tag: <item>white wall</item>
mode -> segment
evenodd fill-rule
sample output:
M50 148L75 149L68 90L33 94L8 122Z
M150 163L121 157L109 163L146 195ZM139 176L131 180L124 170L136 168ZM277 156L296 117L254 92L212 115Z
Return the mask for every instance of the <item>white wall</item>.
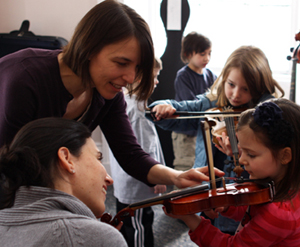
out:
M30 26L29 30L38 35L60 36L68 40L70 39L77 24L84 15L95 5L100 1L95 0L0 0L0 33L4 33L19 29L21 25L22 21L26 19L30 21Z
M70 39L77 24L87 11L103 0L0 0L0 33L4 33L19 29L23 20L28 19L30 22L30 31L34 32L37 35L43 35L60 36L68 40ZM274 76L284 89L286 93L287 98L289 94L290 78L290 74L282 75L277 75L275 72ZM156 0L157 7L156 11L152 10L152 14L156 13L157 17L156 19L160 19L159 14L159 8L160 0ZM139 6L136 1L130 0L118 0L124 2L132 7L131 5L136 4L138 8ZM294 4L294 12L300 9L300 4L297 4L299 0L293 0ZM291 30L298 30L298 19L295 20L295 26ZM281 60L282 64L292 64L284 58ZM145 16L146 22L147 20L152 27L151 17ZM300 87L297 87L297 95L300 95L300 91ZM300 76L297 77L297 86L300 82ZM300 96L297 99L297 103L300 103ZM139 0L141 1L145 1L145 5L149 0ZM160 43L163 43L161 39L165 37L160 37ZM286 54L289 55L288 46ZM136 10L141 14L141 9ZM292 38L294 35L294 31L292 31ZM292 13L292 16L299 16ZM219 71L213 70L216 74ZM154 29L158 29L156 24ZM198 0L189 0L192 2ZM151 33L155 34L154 30ZM294 46L294 42L291 46Z

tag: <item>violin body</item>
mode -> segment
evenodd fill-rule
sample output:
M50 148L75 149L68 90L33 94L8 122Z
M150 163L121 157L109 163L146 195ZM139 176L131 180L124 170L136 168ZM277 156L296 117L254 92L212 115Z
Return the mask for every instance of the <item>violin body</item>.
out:
M246 182L242 183L225 184L227 186L212 190L208 190L195 195L192 195L188 197L173 198L164 204L168 213L171 213L175 215L192 214L208 210L219 207L235 206L250 205L255 205L270 202L273 200L274 192L273 186L269 183L266 187L253 182Z
M238 182L230 184L225 184L225 180L223 178L223 187L213 189L209 189L207 184L198 186L194 188L180 190L180 191L171 192L165 195L149 199L129 205L128 207L123 209L116 214L114 218L109 214L107 213L101 217L101 221L116 226L127 217L134 216L134 211L137 209L151 206L161 204L165 206L167 212L176 215L185 215L197 213L219 207L250 205L255 205L270 202L273 200L274 194L274 187L272 183L261 182L252 182L252 180L237 180Z
M143 208L155 205L162 204L166 206L168 205L169 200L173 198L177 198L182 196L187 197L194 194L197 194L208 189L209 188L208 184L204 184L200 185L171 192L165 194L160 196L148 199L138 202L131 204L117 213L113 219L111 215L107 213L106 213L101 216L101 221L116 226L124 219L131 216L134 216L134 212L136 209Z

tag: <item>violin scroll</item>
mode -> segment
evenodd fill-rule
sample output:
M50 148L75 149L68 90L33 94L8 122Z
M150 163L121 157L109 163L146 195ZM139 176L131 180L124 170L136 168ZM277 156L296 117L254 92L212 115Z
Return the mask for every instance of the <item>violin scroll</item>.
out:
M299 31L296 35L295 33L295 39L296 41L300 41L300 33Z
M107 223L115 227L119 225L121 221L122 221L126 218L132 216L134 216L134 210L133 210L129 208L124 208L116 214L114 218L108 213L103 214L100 220L101 220L101 222Z
M290 90L290 94L289 99L294 102L295 102L295 91L296 75L297 63L300 63L300 48L299 50L300 44L296 46L298 47L293 48L293 46L290 50L293 54L293 56L288 56L287 58L288 60L292 60L292 68L291 79ZM300 41L300 32L295 35L295 39L296 41Z
M106 223L110 223L112 218L112 217L109 213L105 213L101 216L100 221Z

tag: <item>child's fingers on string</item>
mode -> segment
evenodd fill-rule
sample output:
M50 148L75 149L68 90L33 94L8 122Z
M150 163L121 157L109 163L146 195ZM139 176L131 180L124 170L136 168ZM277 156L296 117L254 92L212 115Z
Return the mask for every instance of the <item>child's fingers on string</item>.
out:
M215 147L220 151L226 154L227 154L227 149L225 145L225 143L223 143L222 138L218 137L215 138L217 139L219 144L215 144Z
M232 151L230 141L228 135L227 137L225 132L222 132L222 138L218 137L216 137L219 143L219 145L216 144L216 146L220 151L224 153L228 156L232 156Z
M224 149L220 146L217 144L215 144L215 147L222 152L224 152Z

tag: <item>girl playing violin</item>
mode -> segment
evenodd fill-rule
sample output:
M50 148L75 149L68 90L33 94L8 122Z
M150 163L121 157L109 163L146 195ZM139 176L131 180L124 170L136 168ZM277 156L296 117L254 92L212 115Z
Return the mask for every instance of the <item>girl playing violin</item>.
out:
M273 202L252 206L240 206L236 207L232 206L225 208L217 208L214 212L221 212L221 214L241 222L234 236L222 233L216 227L212 226L208 220L198 215L193 215L175 216L185 222L190 229L189 233L192 240L200 246L265 246L286 246L291 247L296 246L300 246L300 182L299 178L300 174L300 155L299 151L300 141L300 107L291 101L284 99L273 99L260 104L254 109L250 109L242 113L237 128L237 135L241 152L239 161L250 175L250 179L263 179L268 178L274 182L276 192Z
M277 96L278 89L283 97L284 92L277 82L273 79L271 70L267 59L264 53L258 48L251 46L242 46L234 51L228 59L221 73L208 92L197 96L197 100L184 101L178 102L174 100L162 100L156 101L149 106L155 114L156 119L161 121L154 121L157 125L166 130L172 131L189 130L197 130L196 155L194 167L202 167L207 165L206 151L199 119L187 119L161 120L164 118L170 117L177 111L205 111L211 108L216 107L223 108L228 106L237 109L255 107L258 103ZM231 177L235 176L232 171L232 163L223 164L225 160L232 160L231 156L227 156L226 143L227 138L218 139L221 145L216 145L217 148L213 147L213 156L215 167L224 171L226 177ZM225 219L221 217L215 220L215 225L220 228L223 232L228 232L234 235L237 225L234 221L229 222ZM244 178L248 174L243 174ZM221 221L226 220L226 222Z

